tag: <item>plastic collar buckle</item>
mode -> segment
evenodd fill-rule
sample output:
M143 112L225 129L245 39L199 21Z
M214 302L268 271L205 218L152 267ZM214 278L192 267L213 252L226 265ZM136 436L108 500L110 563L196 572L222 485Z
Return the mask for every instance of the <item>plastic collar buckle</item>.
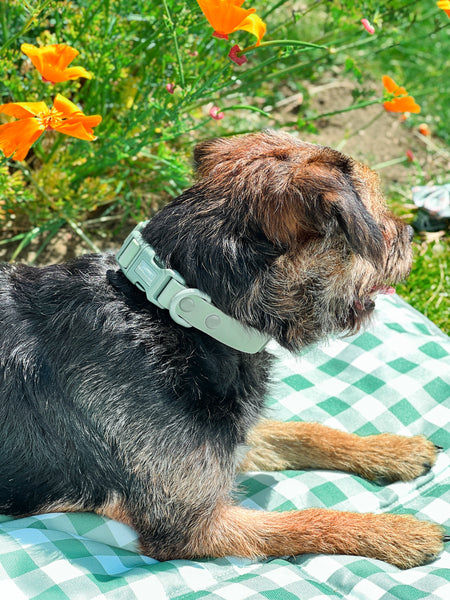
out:
M160 263L153 248L144 242L140 233L148 222L142 222L129 234L116 257L117 262L128 279L142 291L146 293L148 300L161 308L166 308L157 300L160 294L171 280L175 280L184 286L185 281L180 274L175 271L163 267Z
M160 308L168 309L170 315L175 322L184 327L194 327L226 345L237 350L251 354L261 351L269 341L268 337L255 329L245 326L213 305L210 296L197 289L187 287L184 278L176 271L163 267L152 247L143 240L141 233L148 221L139 224L128 236L116 257L118 263L126 277L142 291L146 294L148 300Z

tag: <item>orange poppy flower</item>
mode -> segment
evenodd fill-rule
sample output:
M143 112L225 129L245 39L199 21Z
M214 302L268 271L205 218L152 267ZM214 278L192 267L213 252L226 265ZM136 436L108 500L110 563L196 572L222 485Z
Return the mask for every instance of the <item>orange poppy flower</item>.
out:
M47 129L57 131L76 138L91 141L97 138L93 135L93 127L97 126L102 120L100 115L87 116L73 103L58 93L54 100L53 107L49 109L44 102L25 102L11 103L0 105L0 112L17 118L18 120L0 126L0 148L6 157L11 157L16 160L24 160L31 146L42 134Z
M406 89L397 85L390 76L383 76L382 80L385 88L389 94L393 94L394 96L392 100L384 102L383 106L387 111L394 112L402 112L419 113L421 109L412 96L408 95Z
M228 35L239 30L243 30L249 32L257 38L257 45L259 45L266 31L266 25L258 15L254 14L257 10L253 8L247 9L240 8L245 0L197 0L199 5L207 20L214 29L213 36L221 38L228 39Z
M445 12L450 19L450 0L440 0L437 2L437 6Z
M63 44L57 44L45 46L40 48L29 44L21 44L21 50L31 61L41 75L43 80L47 82L56 83L76 79L80 77L91 79L93 75L81 67L68 67L75 57L79 55L78 51L70 46Z

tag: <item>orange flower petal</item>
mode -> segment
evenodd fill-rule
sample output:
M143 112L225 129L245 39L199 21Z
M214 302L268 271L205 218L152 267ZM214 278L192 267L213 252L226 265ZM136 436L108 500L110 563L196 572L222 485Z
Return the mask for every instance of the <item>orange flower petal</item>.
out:
M393 79L388 76L383 76L382 80L385 88L389 93L394 93L395 96L404 95L408 94L407 93L406 89L397 85L394 81Z
M384 102L383 106L387 111L394 112L402 112L419 113L421 109L412 96L409 95L405 88L397 85L391 77L387 76L383 76L382 80L385 88L389 94L394 94L394 98L390 101Z
M449 18L450 18L450 1L448 0L440 0L437 2L437 6L446 13Z
M43 55L42 50L30 44L21 44L21 51L30 59L32 63L41 74L44 68Z
M64 72L68 80L73 80L78 78L81 77L88 79L92 79L92 74L82 67L68 67L70 68L66 68Z
M420 107L415 101L413 97L408 96L401 98L395 98L391 101L385 102L383 105L386 110L392 112L401 112L420 113Z
M51 54L49 54L49 62L53 64L62 70L66 69L71 62L79 55L79 52L74 48L65 44L54 44L56 45L50 46L51 50Z
M0 148L6 157L12 156L12 158L19 161L24 160L31 146L40 136L43 133L44 129L36 118L31 117L5 124L0 126Z
M65 121L60 125L54 127L53 129L61 133L84 140L91 141L96 139L92 128L98 125L102 119L100 115L87 116L81 115L79 116L75 116Z
M66 81L78 79L79 77L83 77L87 79L92 79L92 75L82 67L71 67L67 68L63 71L56 67L49 65L45 65L45 67L41 74L43 79L48 82L54 83L58 83Z
M47 105L43 102L33 102L31 103L20 102L16 103L11 103L0 105L0 112L20 119L28 118L39 114L48 110Z
M248 32L254 35L257 39L256 45L259 46L260 42L266 31L266 25L258 15L252 14L247 16L244 20L235 30L243 30Z
M30 44L21 44L21 51L29 57L34 65L40 70L40 65L51 65L57 67L62 70L68 66L79 53L76 49L65 44L55 44L42 47L37 47Z
M53 105L55 109L62 113L65 117L69 117L74 114L83 114L80 108L62 95L58 93L55 98Z
M244 0L197 0L199 5L207 20L216 32L224 36L239 30L243 30L248 31L258 38L258 45L265 32L265 25L259 17L254 20L247 20L257 10L253 8L247 9L240 8Z
M66 118L63 122L52 127L55 130L70 136L91 141L95 139L92 128L98 125L103 118L99 115L87 116L72 102L58 93L54 100L54 108L62 114Z
M391 77L385 75L382 77L382 81L385 88L389 93L393 93L398 87L398 86L393 80Z
M67 68L74 58L80 54L77 50L65 44L55 44L39 48L30 44L22 44L21 48L22 52L28 56L44 80L54 83L75 79L79 77L92 78L92 75L82 67L75 67Z

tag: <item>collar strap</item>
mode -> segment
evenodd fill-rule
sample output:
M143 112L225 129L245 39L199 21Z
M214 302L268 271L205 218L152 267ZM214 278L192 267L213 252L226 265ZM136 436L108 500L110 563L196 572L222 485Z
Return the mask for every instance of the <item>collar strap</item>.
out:
M237 320L227 315L213 305L209 296L197 289L187 287L184 278L176 271L164 267L152 247L142 239L141 232L149 221L139 223L126 239L116 257L117 262L125 276L142 291L146 293L148 300L160 308L168 309L170 315L175 322L184 327L194 327L227 346L246 353L253 354L263 350L270 338L253 328L244 326Z

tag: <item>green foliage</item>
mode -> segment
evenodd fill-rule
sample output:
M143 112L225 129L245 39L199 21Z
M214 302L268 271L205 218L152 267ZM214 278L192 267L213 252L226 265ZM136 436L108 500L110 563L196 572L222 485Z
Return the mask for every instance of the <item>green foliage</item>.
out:
M267 34L259 48L246 48L247 64L238 67L227 56L232 45L249 46L255 39L243 30L231 35L229 41L216 39L195 0L151 2L147 0L12 0L0 3L0 103L45 101L49 107L58 92L80 106L86 115L101 114L103 121L95 130L98 139L91 143L48 131L34 145L23 163L0 158L0 223L6 237L17 241L16 255L33 237L52 235L66 222L83 234L83 221L108 211L124 218L146 218L170 197L179 193L192 179L190 157L194 142L202 138L281 126L307 132L318 131L320 114L308 104L308 84L330 73L354 79L353 104L339 112L384 101L381 75L389 74L412 94L422 107L422 115L411 119L413 125L425 119L444 140L450 139L450 89L442 84L442 65L450 31L448 16L426 0L382 2L371 0L356 3L349 0L290 2L286 0L247 0L246 6L254 6L267 24ZM82 79L51 85L42 81L39 74L20 50L22 42L40 46L65 42L81 52L72 64L82 66L94 74L93 80ZM282 86L288 81L291 92L302 92L305 100L301 111L287 118L275 108L284 97ZM369 35L359 22L366 16L375 27L376 35ZM218 106L225 115L222 120L214 120L209 113L211 106ZM168 82L175 85L173 95L165 88ZM0 114L0 124L10 120ZM302 41L316 46L301 46Z
M406 283L397 288L398 293L412 305L445 331L449 333L450 315L450 273L449 269L450 243L448 239L442 238L435 241L416 243L414 247L414 267Z

